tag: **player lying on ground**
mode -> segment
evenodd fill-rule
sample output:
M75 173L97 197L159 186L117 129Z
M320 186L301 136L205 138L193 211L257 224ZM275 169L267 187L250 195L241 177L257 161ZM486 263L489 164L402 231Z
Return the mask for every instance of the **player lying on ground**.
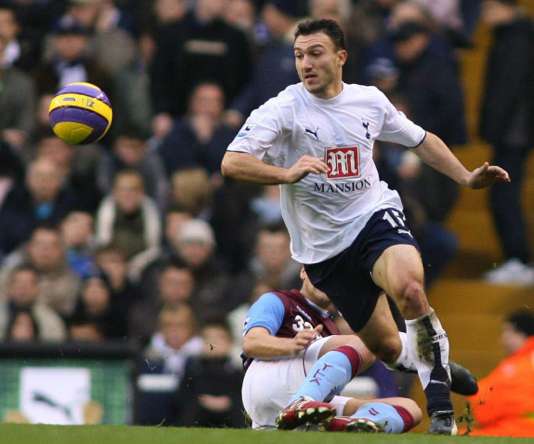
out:
M325 430L338 431L382 431L390 433L400 433L408 430L421 421L421 411L414 401L406 398L390 398L371 401L345 397L337 395L356 374L366 370L376 359L339 315L326 294L313 286L303 269L301 275L303 284L300 290L270 292L263 295L249 310L244 328L244 341L243 346L247 371L243 383L242 395L245 408L252 420L253 428L277 427L289 429L312 424L322 426ZM455 384L465 392L472 390L471 378L468 372L453 363L453 375L465 385ZM406 361L404 367L415 368L414 364Z

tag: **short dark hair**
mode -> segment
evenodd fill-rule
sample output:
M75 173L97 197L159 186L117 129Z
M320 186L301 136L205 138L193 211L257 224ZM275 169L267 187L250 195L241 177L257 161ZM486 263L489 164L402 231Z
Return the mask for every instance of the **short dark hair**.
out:
M329 19L322 19L318 20L306 20L299 23L295 32L294 37L295 39L302 35L309 35L321 32L327 35L333 41L336 50L346 49L345 38L344 33L340 26L336 21Z

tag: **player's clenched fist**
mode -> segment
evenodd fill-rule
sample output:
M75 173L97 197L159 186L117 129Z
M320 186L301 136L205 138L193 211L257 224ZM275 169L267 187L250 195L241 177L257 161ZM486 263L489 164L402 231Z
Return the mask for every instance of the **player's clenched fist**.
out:
M316 157L308 155L304 155L299 158L295 164L290 167L287 171L287 183L293 183L297 182L307 175L311 173L319 174L324 173L324 174L328 173L328 167L326 163L322 160Z
M314 329L302 330L297 333L292 339L292 354L295 355L304 350L314 341L319 337L323 329L323 325L317 325Z

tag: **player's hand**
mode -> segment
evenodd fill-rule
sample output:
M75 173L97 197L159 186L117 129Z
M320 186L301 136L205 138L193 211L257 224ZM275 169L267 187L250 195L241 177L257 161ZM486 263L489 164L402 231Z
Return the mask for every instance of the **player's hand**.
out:
M486 161L482 166L477 168L471 172L467 182L467 186L474 189L484 188L492 185L496 183L507 183L511 182L508 172L502 168L497 166L491 165Z
M292 347L291 354L296 355L300 352L304 350L321 335L323 329L323 325L318 325L312 330L302 330L298 332L292 339Z
M318 174L324 174L328 173L329 168L325 162L319 158L307 155L304 155L298 159L296 163L290 167L287 171L286 179L286 183L293 183L297 182L307 175L311 173Z

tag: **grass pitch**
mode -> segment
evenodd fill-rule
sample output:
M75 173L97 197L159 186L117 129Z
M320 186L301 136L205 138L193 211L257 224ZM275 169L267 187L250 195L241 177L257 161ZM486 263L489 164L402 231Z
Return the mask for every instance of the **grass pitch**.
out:
M534 443L533 439L454 437L444 437L421 434L387 435L336 433L259 431L245 430L221 429L177 428L121 426L62 426L1 424L0 429L0 443L5 444L140 444L243 444L247 443L260 444L313 444L420 444L435 443L452 444L456 443L467 444L511 444Z

